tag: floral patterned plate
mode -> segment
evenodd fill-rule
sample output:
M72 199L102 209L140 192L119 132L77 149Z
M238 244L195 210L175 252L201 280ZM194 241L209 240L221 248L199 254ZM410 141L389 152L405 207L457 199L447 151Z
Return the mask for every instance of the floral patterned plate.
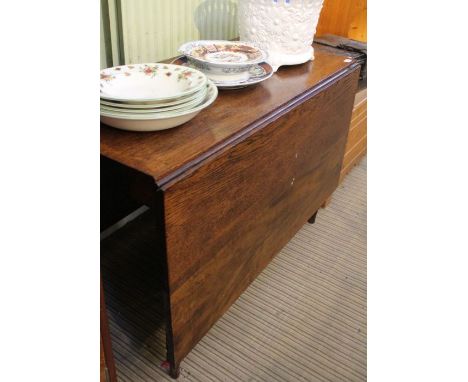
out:
M200 40L186 43L179 48L179 51L192 59L212 65L226 67L224 68L257 64L266 60L267 54L262 50L253 44L248 42L238 42L218 40Z
M274 73L272 66L265 62L252 66L249 71L249 78L245 80L235 81L212 81L219 89L237 89L246 87L252 85L257 84L266 80L271 77ZM181 66L190 67L191 63L189 62L187 57L183 56L174 60L172 64Z
M208 90L204 100L199 105L188 110L153 114L138 115L130 114L124 114L108 112L101 110L101 121L106 124L113 127L124 130L145 132L163 130L175 127L185 123L194 118L198 113L212 104L216 100L218 93L218 89L212 82L208 80Z
M100 75L100 95L101 99L132 103L168 101L191 95L201 90L207 84L207 77L201 72L192 68L182 68L176 65L148 63L149 64L139 64L120 66L101 70Z

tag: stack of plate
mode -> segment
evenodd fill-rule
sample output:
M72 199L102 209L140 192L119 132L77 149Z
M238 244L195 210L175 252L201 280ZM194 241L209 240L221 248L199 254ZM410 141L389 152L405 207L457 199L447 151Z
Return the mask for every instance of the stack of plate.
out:
M152 63L148 64L138 64L114 67L102 70L100 75L101 121L106 124L121 129L135 131L151 131L168 129L183 124L196 116L199 112L213 103L218 94L216 86L202 73L195 69L176 65Z
M210 78L218 88L227 89L239 88L259 83L269 78L273 75L273 68L266 62L267 54L262 50L253 44L246 42L237 42L217 40L202 40L185 43L178 50L186 56L174 60L173 64L182 65L200 70Z

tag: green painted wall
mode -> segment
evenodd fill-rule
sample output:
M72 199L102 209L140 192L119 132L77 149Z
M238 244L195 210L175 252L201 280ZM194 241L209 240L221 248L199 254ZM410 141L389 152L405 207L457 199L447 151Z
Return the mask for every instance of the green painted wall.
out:
M201 39L231 39L238 36L237 23L237 0L101 0L101 67L105 67L122 64L160 61L177 55L177 49L183 42Z
M101 68L104 68L109 66L107 61L106 50L104 24L103 16L101 12L100 27L100 64Z

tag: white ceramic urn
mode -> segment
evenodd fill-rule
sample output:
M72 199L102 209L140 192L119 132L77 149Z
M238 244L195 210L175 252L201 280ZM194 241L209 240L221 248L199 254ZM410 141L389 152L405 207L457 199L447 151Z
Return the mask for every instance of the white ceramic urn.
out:
M303 63L314 59L312 44L323 3L323 0L239 0L239 28L240 40L253 42L268 53L268 62L275 71L282 65L294 65Z

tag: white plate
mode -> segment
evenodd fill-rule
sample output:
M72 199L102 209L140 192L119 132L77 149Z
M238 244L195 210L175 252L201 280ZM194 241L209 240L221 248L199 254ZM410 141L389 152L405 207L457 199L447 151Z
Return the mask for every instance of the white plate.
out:
M252 66L249 72L250 76L247 80L237 81L211 81L220 89L237 89L260 83L261 82L266 80L271 77L274 73L273 68L268 63L264 62L257 65ZM181 66L190 67L187 57L183 56L174 60L172 64Z
M206 91L209 86L210 85L206 85L205 91L201 92L201 96L189 102L178 105L163 107L152 108L136 109L130 109L122 107L115 107L102 104L100 105L100 109L105 111L118 113L129 114L146 114L166 112L173 111L181 111L188 110L197 106L201 104L204 100L206 95Z
M173 100L196 93L206 84L207 78L202 72L192 68L182 68L176 65L151 63L149 64L138 64L114 67L101 70L100 75L100 97L107 100L114 100L122 102L137 103L156 102Z
M204 103L192 109L179 113L171 112L140 116L130 115L126 116L119 114L105 112L101 111L101 120L103 123L116 128L124 130L144 132L163 130L175 127L187 122L195 117L199 112L212 104L218 96L218 88L209 80L209 88Z
M127 103L115 101L110 101L101 99L99 104L116 108L133 109L146 109L163 108L173 106L182 105L186 103L191 102L195 100L203 100L206 94L206 86L195 93L191 95L185 97L179 98L173 101L166 102L144 103Z

